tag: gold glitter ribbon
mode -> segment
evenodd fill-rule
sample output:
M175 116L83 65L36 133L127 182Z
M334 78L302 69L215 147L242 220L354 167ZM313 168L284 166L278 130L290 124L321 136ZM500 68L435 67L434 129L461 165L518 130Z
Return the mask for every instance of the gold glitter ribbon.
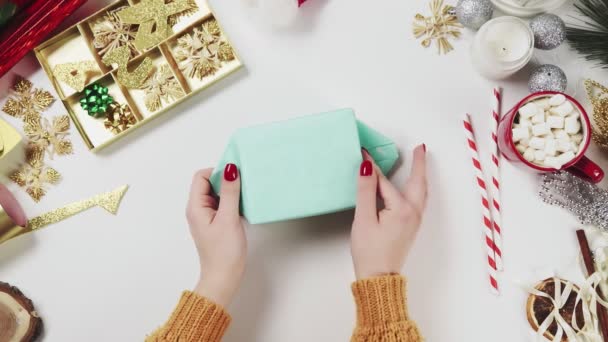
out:
M101 207L110 213L116 215L121 201L128 188L126 184L110 192L99 194L87 199L69 204L65 206L46 213L28 220L27 227L21 227L14 224L14 223L3 210L0 210L0 244L18 236L38 230L52 224L59 222L86 210L96 206Z

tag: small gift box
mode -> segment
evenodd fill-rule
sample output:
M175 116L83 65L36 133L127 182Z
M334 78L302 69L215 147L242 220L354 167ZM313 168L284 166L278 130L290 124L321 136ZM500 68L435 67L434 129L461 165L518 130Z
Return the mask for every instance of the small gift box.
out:
M115 141L147 122L239 69L242 63L205 0L174 0L170 2L150 0L119 0L53 37L36 48L36 55L88 147L96 151Z
M214 191L219 194L224 167L228 163L236 164L239 168L241 183L241 204L242 214L253 224L265 223L326 214L353 208L355 204L359 167L362 161L361 147L366 148L383 173L388 173L398 159L398 150L392 141L355 118L354 113L350 108L341 110L246 128L237 131L231 139L225 152L211 179Z
M9 124L0 118L0 180L6 181L7 179L14 170L18 169L19 165L25 160L25 151L22 136Z

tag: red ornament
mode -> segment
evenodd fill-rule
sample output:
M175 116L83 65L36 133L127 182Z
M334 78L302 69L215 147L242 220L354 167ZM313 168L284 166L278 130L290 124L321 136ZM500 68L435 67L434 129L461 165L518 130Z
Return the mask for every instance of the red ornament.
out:
M9 25L5 27L0 35L0 77L13 67L26 54L43 40L47 36L68 16L84 3L87 0L58 0L54 1L46 0L34 0L30 6L22 9L18 15L11 19Z

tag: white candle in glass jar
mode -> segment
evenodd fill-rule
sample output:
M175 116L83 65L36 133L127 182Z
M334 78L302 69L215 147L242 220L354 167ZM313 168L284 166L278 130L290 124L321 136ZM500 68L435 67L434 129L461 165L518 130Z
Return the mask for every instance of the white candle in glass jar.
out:
M505 78L513 74L525 66L531 59L534 49L534 38L533 33L527 24L519 18L507 16L503 16L491 20L485 23L479 30L474 39L471 50L472 61L475 68L484 76L493 79L500 79Z

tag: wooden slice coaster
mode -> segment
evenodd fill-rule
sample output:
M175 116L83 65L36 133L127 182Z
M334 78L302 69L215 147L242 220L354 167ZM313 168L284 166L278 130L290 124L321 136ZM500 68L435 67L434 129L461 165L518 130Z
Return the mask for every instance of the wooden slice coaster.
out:
M526 307L527 317L528 321L534 330L538 331L539 327L553 310L554 306L552 302L549 298L542 297L531 294L528 298ZM579 291L579 288L575 285L567 300L565 305L560 310L560 314L571 327L574 314L574 308ZM553 298L555 294L555 283L554 278L549 278L544 280L534 287L538 290L545 293ZM576 318L578 327L582 329L585 325L582 308L582 304L580 301L576 307ZM554 320L543 335L552 342L558 328L557 324ZM565 280L560 279L562 292L567 284ZM567 336L563 334L562 341L567 341Z
M0 342L31 342L36 340L41 333L43 324L41 319L38 315L31 300L24 295L19 289L7 283L0 282Z

